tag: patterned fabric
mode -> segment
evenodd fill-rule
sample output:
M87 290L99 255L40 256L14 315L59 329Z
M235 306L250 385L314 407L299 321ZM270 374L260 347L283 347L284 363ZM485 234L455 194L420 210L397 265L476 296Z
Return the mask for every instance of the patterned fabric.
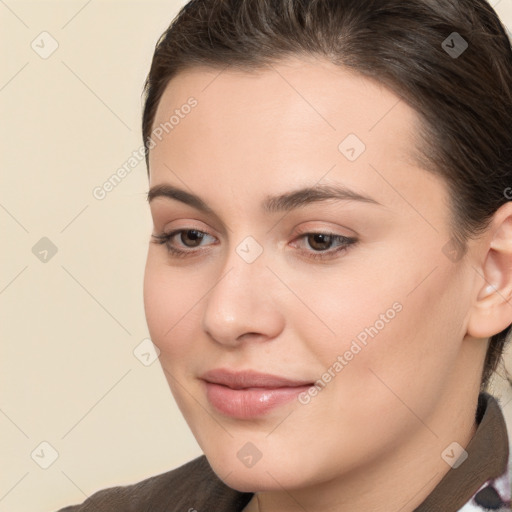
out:
M504 512L512 510L512 451L511 449L509 454L508 469L501 477L487 481L475 494L469 502L457 512L476 512L489 511Z
M477 492L473 497L459 512L475 512L490 511L503 512L512 510L511 509L510 467L508 471L498 479L496 479L486 482Z

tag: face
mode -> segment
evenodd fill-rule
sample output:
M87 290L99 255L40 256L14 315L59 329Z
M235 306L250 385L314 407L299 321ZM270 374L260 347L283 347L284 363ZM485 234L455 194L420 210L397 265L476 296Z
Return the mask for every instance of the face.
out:
M153 237L149 246L145 278L145 308L151 338L160 351L160 361L173 394L187 422L216 473L231 487L245 491L298 488L373 467L408 442L430 436L425 425L437 421L438 407L463 371L464 336L468 313L471 279L466 265L451 258L447 186L441 179L419 168L414 159L418 121L414 111L390 91L362 77L319 60L289 59L261 72L197 69L183 72L171 81L159 104L153 128L156 135L149 157ZM269 374L289 381L254 376L252 372Z

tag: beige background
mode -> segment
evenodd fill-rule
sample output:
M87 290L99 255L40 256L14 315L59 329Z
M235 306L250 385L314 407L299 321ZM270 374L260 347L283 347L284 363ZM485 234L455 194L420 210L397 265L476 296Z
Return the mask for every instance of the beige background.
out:
M201 453L175 405L157 361L147 367L132 353L148 335L143 311L142 284L146 248L152 224L145 201L147 186L145 164L141 162L101 201L91 191L102 184L140 148L141 91L156 41L184 1L26 1L0 0L0 40L3 53L0 81L2 187L0 193L0 225L8 249L1 254L0 293L2 348L0 364L0 512L53 511L65 505L80 502L99 488L134 482L177 466ZM493 1L506 24L512 27L512 0ZM507 415L512 417L512 395L502 395ZM498 381L493 391L500 397L505 387ZM58 250L53 256L47 241L38 242L45 236ZM59 456L52 462L53 449ZM59 47L48 56L55 43Z

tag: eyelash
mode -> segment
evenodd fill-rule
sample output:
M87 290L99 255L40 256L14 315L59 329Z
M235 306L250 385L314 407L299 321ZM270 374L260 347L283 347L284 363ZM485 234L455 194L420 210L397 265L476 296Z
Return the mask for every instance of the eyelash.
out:
M316 261L330 259L334 258L338 253L342 253L357 242L357 239L328 232L307 232L300 235L298 238L307 238L308 236L321 235L332 237L332 242L338 241L342 244L335 250L317 252L301 251L309 253L307 257ZM193 231L201 235L211 236L205 232L191 228L185 228L166 233L157 234L157 235L152 234L153 242L160 245L166 245L167 251L172 257L183 258L193 256L196 250L185 250L176 248L170 244L171 239L177 235L189 231Z

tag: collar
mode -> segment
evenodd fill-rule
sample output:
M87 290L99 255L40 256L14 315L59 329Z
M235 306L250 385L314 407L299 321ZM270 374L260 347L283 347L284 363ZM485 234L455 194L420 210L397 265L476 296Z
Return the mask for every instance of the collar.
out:
M468 459L456 469L451 469L425 500L414 512L453 511L459 511L462 507L477 504L484 498L497 498L496 486L492 485L497 481L505 481L508 488L503 491L502 501L510 500L510 488L508 471L509 455L509 447L507 430L504 418L497 400L487 393L481 393L478 398L478 403L476 411L477 431L466 448ZM488 507L480 510L490 510Z

